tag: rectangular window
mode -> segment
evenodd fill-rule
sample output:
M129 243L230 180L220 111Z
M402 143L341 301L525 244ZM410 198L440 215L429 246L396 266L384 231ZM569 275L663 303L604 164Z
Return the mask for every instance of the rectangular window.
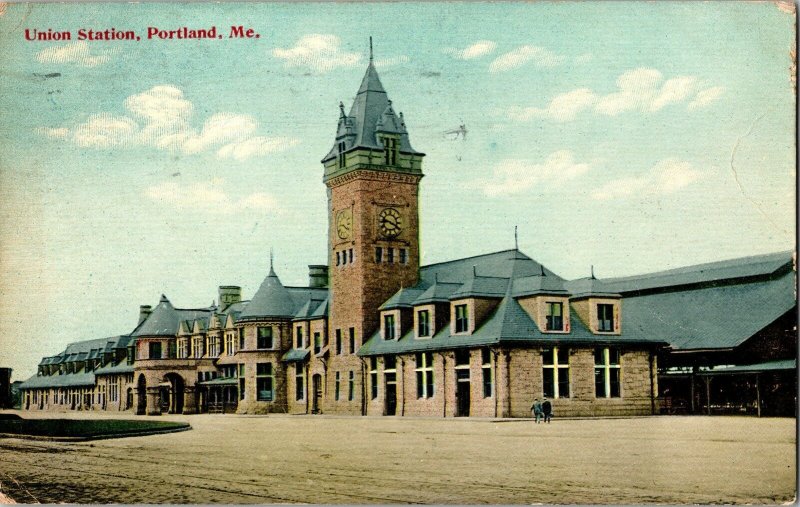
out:
M598 331L605 332L610 332L614 330L613 308L613 304L598 304L597 307Z
M305 399L304 378L304 371L302 363L299 362L295 364L295 380L296 400L299 401Z
M341 251L341 259L342 265L348 264L347 263L347 251L345 250L343 251Z
M354 261L354 253L352 248L351 247L348 251L349 264L350 263L352 264Z
M469 366L470 362L470 351L467 349L459 349L455 351L455 366Z
M272 349L272 326L268 326L264 327L258 326L258 342L256 346L261 349Z
M370 357L370 377L371 395L371 399L376 399L378 395L378 364L377 357Z
M467 305L455 305L455 333L463 333L468 332L469 326L469 321L467 309Z
M351 401L354 399L355 387L355 372L351 370L349 373L348 386L348 400Z
M394 248L389 247L388 249L387 247L387 262L391 264L392 263L394 263Z
M245 379L245 364L238 364L239 390L239 399L244 401L245 397L245 386L246 388Z
M256 379L257 401L273 401L274 397L274 371L271 363L257 363Z
M338 371L336 372L335 373L335 400L338 401L340 400L340 372Z
M149 350L148 359L162 359L162 346L161 342L149 342Z
M558 398L566 398L570 396L569 370L569 351L555 346L554 348L544 349L542 353L543 367L543 394L545 397Z
M304 348L303 339L303 330L302 326L298 326L296 329L296 333L295 348L300 349Z
M399 263L403 264L407 264L407 251L405 248L401 248L400 250L399 248Z
M595 395L599 398L604 398L620 397L620 353L618 349L612 348L597 348L595 351Z
M551 331L563 331L563 304L560 302L547 302L546 330Z
M375 257L376 263L382 263L383 261L383 248L381 247L376 247L375 250Z
M383 138L385 161L385 165L396 165L397 149L397 140L390 138Z
M418 337L426 337L430 336L430 314L429 310L421 310L417 312L418 327L417 332Z
M483 396L486 398L491 397L493 394L494 379L493 377L491 351L487 348L483 348L481 352L482 362L483 392Z
M344 168L345 166L345 144L344 142L340 142L339 144L338 142L338 167L340 168Z
M355 328L350 326L349 331L349 348L350 354L355 354L356 352L355 332Z
M395 339L395 314L385 314L384 317L384 340L391 340Z
M339 356L342 352L342 341L341 330L336 328L335 333L335 353Z
M225 353L229 356L234 354L234 342L233 335L229 333L230 334L226 334L225 339Z
M187 344L187 340L183 338L179 338L177 341L177 358L187 358L188 356Z
M416 358L417 398L432 398L434 394L433 359L433 354L429 352L427 353L417 353Z
M245 348L245 329L243 328L239 328L238 333L239 331L239 339L238 350L244 350Z
M336 264L338 267L341 263L341 252L337 251L336 254Z
M319 332L315 332L314 335L314 353L318 355L321 351L322 347L321 335Z

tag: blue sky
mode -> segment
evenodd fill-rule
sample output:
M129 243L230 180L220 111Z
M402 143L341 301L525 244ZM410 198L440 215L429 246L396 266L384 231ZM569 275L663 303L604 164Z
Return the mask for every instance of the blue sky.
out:
M620 276L793 248L795 235L794 106L790 51L794 39L791 7L745 2L449 3L414 4L9 4L0 16L0 216L0 281L0 364L14 367L17 379L33 373L40 356L59 352L68 342L126 333L135 325L139 304L155 305L163 292L179 307L206 306L215 298L218 284L237 284L250 298L269 269L269 248L275 249L275 267L285 284L305 284L308 264L326 262L326 200L320 161L332 145L340 99L349 108L367 64L369 35L373 35L377 69L396 109L404 112L413 147L426 153L421 193L421 243L424 264L514 247L513 226L519 226L519 248L566 278L586 277L592 264L598 277ZM231 25L253 26L261 38L200 41L25 42L24 29L131 29L144 36L148 26L206 28L215 25L226 36ZM445 133L466 124L466 140Z

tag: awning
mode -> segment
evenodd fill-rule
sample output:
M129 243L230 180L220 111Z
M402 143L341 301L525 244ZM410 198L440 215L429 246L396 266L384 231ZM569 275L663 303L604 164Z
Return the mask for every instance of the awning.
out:
M305 349L291 349L282 356L281 360L285 362L297 362L304 361L310 354L309 350Z
M708 376L756 373L772 371L789 371L797 369L796 359L788 359L745 365L726 366L709 370L697 372L699 376Z
M237 385L237 377L219 377L209 380L202 381L197 383L198 385L207 386L218 386L233 385Z

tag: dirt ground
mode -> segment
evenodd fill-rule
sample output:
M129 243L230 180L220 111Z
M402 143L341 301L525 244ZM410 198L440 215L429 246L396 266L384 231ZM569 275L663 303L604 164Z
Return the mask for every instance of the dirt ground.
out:
M195 416L161 416L162 420L185 420L194 427L190 432L79 443L60 443L0 438L0 491L20 503L277 503L539 503L568 504L613 503L780 503L794 500L796 488L796 419L684 416L613 419L555 420L550 426L525 420L368 418L364 417L199 415Z

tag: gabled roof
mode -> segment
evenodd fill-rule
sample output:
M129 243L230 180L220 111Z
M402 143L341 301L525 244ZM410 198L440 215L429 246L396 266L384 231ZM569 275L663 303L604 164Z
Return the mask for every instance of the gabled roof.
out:
M420 278L428 284L432 284L436 278L439 282L458 282L462 283L473 276L473 269L479 276L509 278L519 278L528 276L539 275L544 271L547 276L551 276L559 280L563 279L542 265L516 249L508 250L432 264L420 268Z
M311 316L311 319L315 319L324 318L328 316L329 303L329 299L327 296L314 311Z
M622 296L609 290L607 281L600 280L590 277L569 281L564 283L564 287L571 293L573 299L592 296L597 297L605 297L618 298Z
M510 280L509 278L486 276L479 276L474 274L469 278L455 291L450 296L450 300L475 297L483 297L494 298L503 297L507 290Z
M376 136L378 132L386 132L400 135L400 151L405 153L420 154L411 147L402 114L396 115L371 59L348 115L344 114L343 105L340 105L340 115L335 142L328 154L323 158L322 163L338 155L338 142L345 142L345 152L358 148L363 148L381 150L385 149Z
M34 375L22 383L19 387L23 389L63 387L90 386L95 386L95 374L90 372L81 371L76 373L67 374L45 375L40 376Z
M412 306L417 298L425 291L421 288L401 288L385 302L379 307L379 310L387 310L397 308L408 308Z
M135 337L150 336L176 336L179 330L181 321L191 321L207 318L210 313L214 311L214 307L197 309L180 309L174 308L166 296L162 295L159 303L139 326L135 330L131 335Z
M517 297L543 294L570 295L565 286L565 282L559 277L537 274L516 279L513 284L513 295Z

